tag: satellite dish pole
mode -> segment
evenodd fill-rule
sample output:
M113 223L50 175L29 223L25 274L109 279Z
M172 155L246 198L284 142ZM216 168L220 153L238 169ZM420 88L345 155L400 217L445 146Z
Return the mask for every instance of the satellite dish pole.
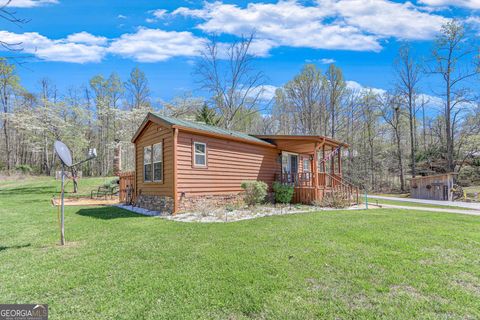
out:
M86 159L78 162L74 164L72 162L72 158L71 153L68 147L62 142L57 140L54 144L55 151L62 163L61 178L61 237L60 241L62 246L65 244L64 229L64 189L65 171L65 167L73 167L85 162L93 159L97 156L96 149L89 149L89 151Z

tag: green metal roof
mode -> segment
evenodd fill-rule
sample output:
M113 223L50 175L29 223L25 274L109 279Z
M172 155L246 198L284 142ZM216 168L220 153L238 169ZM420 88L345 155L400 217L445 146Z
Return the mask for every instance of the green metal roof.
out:
M248 134L237 131L225 129L203 123L184 120L155 113L151 113L151 114L167 123L171 125L176 125L197 130L205 131L205 132L223 135L241 139L248 140L254 142L268 144L272 145L271 143Z

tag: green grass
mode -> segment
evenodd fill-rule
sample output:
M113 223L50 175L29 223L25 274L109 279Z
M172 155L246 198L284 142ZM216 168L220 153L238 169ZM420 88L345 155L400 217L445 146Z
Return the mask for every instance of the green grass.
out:
M0 190L4 190L2 194L7 194L10 192L6 189L13 189L15 194L49 194L50 198L54 195L58 196L61 190L61 184L60 180L56 181L52 177L38 176L14 176L0 181ZM65 189L67 197L75 197L90 196L92 190L97 190L99 186L109 182L116 178L112 177L97 177L93 178L83 178L79 179L78 189L78 193L74 194L73 191L73 182L69 179L65 179Z
M368 203L383 205L381 204L388 205L396 205L400 206L417 207L433 208L450 209L469 210L473 210L475 209L461 207L457 206L441 205L428 204L413 202L404 201L390 200L380 199L370 198Z
M58 189L57 182L41 179L0 187L0 303L49 303L50 319L338 319L480 319L480 217L428 212L387 209L363 211L334 211L271 217L225 224L182 223L140 216L116 208L104 207L66 207L66 247L59 247L56 211L49 204L50 195Z
M476 193L474 192L480 193L480 186L471 186L469 187L463 187L463 190L467 192L468 193Z
M391 194L385 193L375 193L377 194L372 194L372 195L388 197L406 198L407 198L411 195L408 193L389 193Z

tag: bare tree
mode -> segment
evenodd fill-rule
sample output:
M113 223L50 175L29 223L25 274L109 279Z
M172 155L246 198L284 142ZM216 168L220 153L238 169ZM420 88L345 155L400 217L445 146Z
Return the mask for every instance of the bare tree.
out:
M401 192L405 191L405 180L403 164L403 154L401 141L402 123L401 119L402 117L401 98L397 96L386 93L380 99L379 110L380 108L380 114L385 122L389 125L392 130L394 137L396 145L396 152L398 163L398 168L400 183Z
M28 20L26 19L18 18L15 11L12 11L9 7L10 3L11 5L12 0L8 0L1 4L0 5L0 19L17 25L20 25L28 22ZM19 42L11 43L0 40L0 46L9 51L20 51L22 50L21 45L23 43Z
M3 124L2 122L4 137L5 146L6 168L8 172L11 168L12 163L11 160L11 151L10 135L9 120L11 109L10 97L13 90L17 89L19 80L15 73L15 69L14 65L10 64L4 59L0 59L0 102L2 106L3 112L2 116Z
M326 131L324 124L326 117L326 100L325 79L320 70L314 64L308 64L303 67L301 72L285 85L284 89L285 93L285 102L287 107L291 108L291 112L290 116L298 119L299 128L297 128L297 133L310 134L320 134L322 128Z
M343 76L342 69L338 68L333 64L331 64L328 69L325 75L326 79L326 86L328 93L329 112L330 122L330 127L331 131L330 134L333 139L335 137L336 129L338 125L337 122L338 120L336 116L339 111L339 107L341 106L341 100L345 92L346 85Z
M401 94L406 104L409 123L410 145L410 153L411 171L412 177L416 177L416 140L415 142L416 130L415 122L416 114L416 107L415 103L420 79L420 67L413 59L409 45L404 45L399 49L399 53L395 64L395 68L397 79L397 89Z
M150 90L147 78L144 72L137 67L136 67L130 72L130 77L125 83L125 87L130 110L134 109L138 109L142 107L146 108L150 107Z
M221 118L220 124L229 129L234 128L242 119L258 112L264 91L263 87L266 79L263 72L256 70L254 66L254 56L251 52L251 45L254 38L253 32L249 37L243 37L239 40L227 45L219 44L215 36L205 44L204 49L200 52L200 56L195 72L199 79L202 89L208 90L213 95L213 103L217 111Z
M366 158L365 165L369 174L369 183L371 188L374 189L376 188L376 180L375 159L376 161L375 152L375 141L379 138L377 135L378 131L376 127L378 124L377 120L378 116L377 108L378 104L378 98L376 94L371 90L363 93L362 97L361 106L361 121L363 121L363 133L364 137L363 142L369 145L363 148L368 154Z
M459 21L453 20L448 22L442 27L441 34L437 37L434 48L432 52L433 62L429 69L429 73L439 75L444 87L442 94L445 100L444 111L443 109L445 135L446 141L446 150L447 170L452 172L456 170L455 153L456 133L462 119L462 113L466 111L467 107L472 101L472 90L470 86L472 78L479 74L480 71L478 61L478 49L473 44L473 40L467 38L463 25Z

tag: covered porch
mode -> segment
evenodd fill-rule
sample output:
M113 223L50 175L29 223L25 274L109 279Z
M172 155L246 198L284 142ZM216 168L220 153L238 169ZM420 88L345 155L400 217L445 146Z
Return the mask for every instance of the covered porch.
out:
M317 136L280 136L282 135L268 136L259 136L257 137L273 142L280 151L278 156L281 160L281 170L276 173L275 180L284 183L292 184L294 187L294 194L293 201L296 203L304 203L309 204L313 202L320 201L325 197L335 195L358 203L358 188L344 179L342 171L342 150L348 149L348 145L327 137Z

